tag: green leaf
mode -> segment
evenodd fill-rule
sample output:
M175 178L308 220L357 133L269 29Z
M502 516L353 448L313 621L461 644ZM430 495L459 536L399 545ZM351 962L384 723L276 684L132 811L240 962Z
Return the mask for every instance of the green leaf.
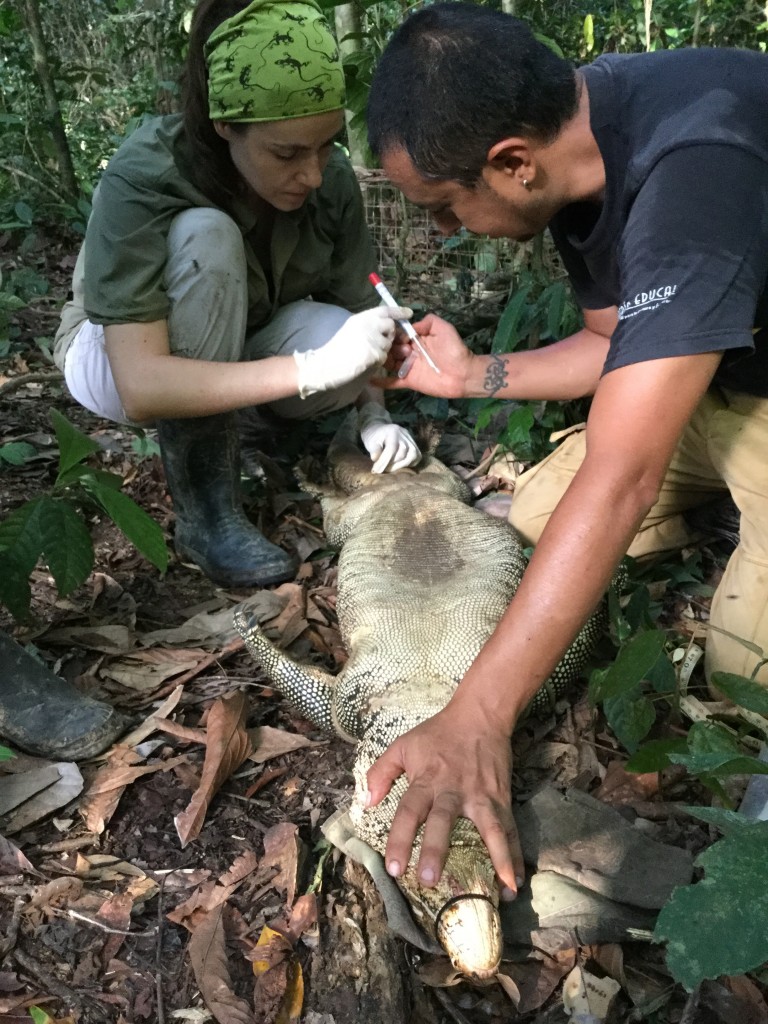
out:
M44 497L40 518L43 556L54 578L58 592L62 597L82 584L91 572L94 560L93 544L86 525L68 501L58 498Z
M8 748L0 744L0 761L4 761L9 760L17 756L16 754Z
M498 323L492 343L491 350L493 354L513 352L522 339L522 335L519 329L525 305L530 289L530 285L524 285L509 301Z
M692 774L706 774L721 778L736 774L768 774L768 763L747 755L734 756L730 754L721 752L689 754L681 753L669 753L670 762L683 765Z
M58 442L60 454L59 459L60 465L59 476L66 473L69 469L84 459L90 454L102 450L100 445L88 437L72 424L57 410L52 408L50 414Z
M29 583L29 571L25 571L16 561L11 553L6 551L0 551L0 602L6 606L17 620L26 619L31 601L31 591Z
M643 773L647 772L660 771L669 766L671 762L668 755L672 753L685 753L687 749L686 739L681 737L653 740L645 744L630 757L625 766L628 772Z
M711 846L698 857L697 864L705 870L705 877L696 884L677 888L659 916L654 933L654 940L667 943L666 959L673 977L690 991L703 980L725 975L741 975L763 964L768 958L768 930L765 925L768 915L768 860L765 853L768 843L768 822L756 822L739 829Z
M146 557L162 572L167 568L169 554L162 531L158 524L128 496L111 488L95 485L89 489L110 517L142 554Z
M5 462L12 465L22 465L37 454L37 449L32 445L26 442L9 442L0 446L0 462Z
M723 672L713 672L711 682L715 687L736 704L748 710L756 712L762 715L768 715L768 690L763 686L748 678L735 674Z
M641 632L628 642L620 651L615 661L600 684L596 699L603 700L628 692L645 679L660 657L664 656L664 648L666 641L666 634L659 630Z
M694 722L689 729L687 739L689 753L726 753L732 756L738 756L742 753L742 749L738 741L730 731L718 723L707 721Z
M512 411L508 418L506 426L500 439L504 445L512 450L530 442L531 429L535 423L533 412L528 404L520 406Z
M696 817L713 825L725 833L748 826L754 823L751 819L738 812L718 807L684 806L683 810Z
M653 704L638 691L620 694L604 700L604 711L608 723L623 746L631 753L635 751L640 741L647 735L654 723L656 716Z
M41 496L25 503L0 522L0 551L10 553L24 575L28 577L36 565L43 549L40 517L45 497Z

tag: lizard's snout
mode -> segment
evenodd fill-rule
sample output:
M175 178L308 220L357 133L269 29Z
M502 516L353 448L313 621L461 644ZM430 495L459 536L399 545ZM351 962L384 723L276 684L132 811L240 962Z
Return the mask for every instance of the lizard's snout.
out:
M448 954L455 968L467 975L483 980L492 978L498 971L502 950L501 926L498 911L491 899L484 895L469 893L453 897L445 903L436 918L435 927L437 939Z

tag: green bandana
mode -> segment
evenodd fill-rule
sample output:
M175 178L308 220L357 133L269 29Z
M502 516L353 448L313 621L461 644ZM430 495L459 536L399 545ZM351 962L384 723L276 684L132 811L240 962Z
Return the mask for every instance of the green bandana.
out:
M318 5L312 0L255 0L249 6L217 27L206 43L205 50L209 79L209 116L215 120L242 122L261 122L287 119L342 109L345 104L344 76L336 43Z

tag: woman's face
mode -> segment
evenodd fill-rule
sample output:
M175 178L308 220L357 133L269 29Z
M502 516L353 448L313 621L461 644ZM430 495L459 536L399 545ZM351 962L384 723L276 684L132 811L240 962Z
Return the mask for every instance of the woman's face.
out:
M243 130L229 122L214 121L214 129L229 145L231 159L240 176L254 194L278 210L289 211L299 209L312 190L320 187L323 172L331 154L334 142L343 127L344 119L343 110L278 121L247 124Z

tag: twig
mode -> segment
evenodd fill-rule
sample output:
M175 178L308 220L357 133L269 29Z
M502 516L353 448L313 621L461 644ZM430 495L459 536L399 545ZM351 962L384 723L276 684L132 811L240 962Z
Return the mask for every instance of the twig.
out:
M23 908L25 905L25 900L19 896L14 903L12 918L8 928L6 936L0 940L0 961L15 947Z
M95 834L91 834L42 845L37 849L41 852L50 853L67 852L89 846L98 845L99 841L99 836Z
M203 659L193 668L183 675L173 678L166 686L159 689L153 696L155 700L164 697L178 686L182 686L189 681L197 676L211 665L243 649L245 645L243 638L237 637L228 643L221 651L212 653Z
M164 920L163 911L163 904L164 888L168 875L164 875L160 883L158 897L158 906L157 910L158 920L156 931L155 976L157 1012L157 1024L165 1024L162 982L162 947Z
M39 372L18 375L7 380L0 387L0 398L6 397L7 395L21 387L34 383L55 382L63 381L63 375L60 371L56 370L47 373Z
M113 928L95 919L89 917L71 909L64 912L60 916L66 916L90 925L99 929L108 934L127 936L134 938L154 938L156 934L156 928L141 932Z
M471 479L484 473L489 468L496 456L500 448L500 444L496 444L486 458L480 462L476 468L467 475L466 479Z
M12 954L12 957L23 971L30 975L52 994L61 1000L69 1008L83 1009L83 1003L79 995L73 990L61 982L48 972L35 960L28 956L17 948Z
M31 181L54 197L59 203L61 200L61 193L48 185L34 176L6 162L0 162L0 167L11 175L24 177Z

